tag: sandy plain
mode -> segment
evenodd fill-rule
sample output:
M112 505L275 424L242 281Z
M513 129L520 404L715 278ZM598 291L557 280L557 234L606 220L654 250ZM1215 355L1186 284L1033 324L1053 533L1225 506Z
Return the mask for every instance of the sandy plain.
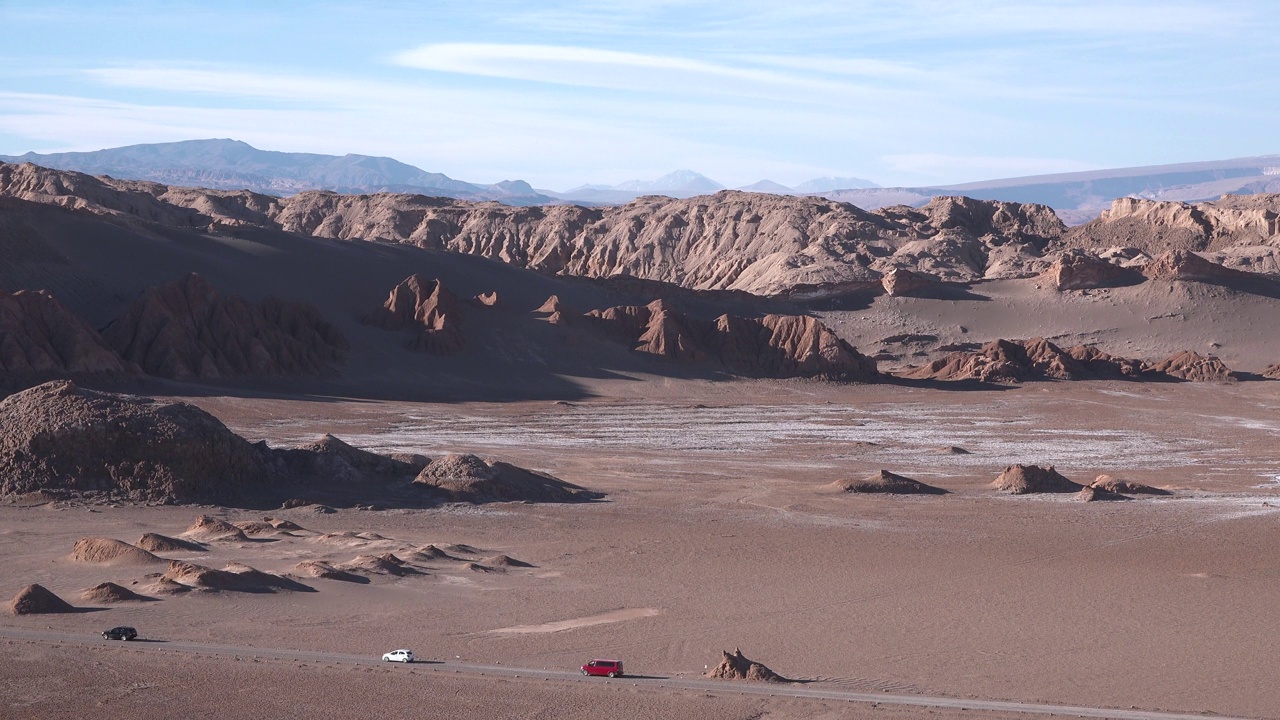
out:
M136 625L147 637L376 656L395 647L411 647L422 657L526 668L572 669L591 657L621 657L631 674L694 678L735 646L785 676L850 690L1269 718L1280 717L1274 658L1280 631L1271 620L1280 570L1280 384L1037 383L1009 389L972 391L798 382L706 382L638 376L594 383L582 401L442 404L214 396L190 398L248 438L285 446L329 432L368 450L422 452L469 451L531 467L608 494L603 502L574 505L507 504L416 509L271 510L311 531L247 542L212 542L209 553L165 554L217 567L235 561L269 572L290 572L302 560L349 561L357 554L410 551L431 543L460 558L417 563L425 574L352 583L302 577L316 591L275 594L196 593L76 614L0 618L0 628L93 634L116 624ZM56 712L88 717L352 717L375 707L387 717L974 717L976 713L594 684L432 677L408 669L281 660L248 660L0 638L0 700L14 718ZM79 590L109 580L138 589L156 567L80 565L67 557L76 538L101 535L132 542L145 531L177 536L202 512L234 520L261 519L264 513L230 508L108 506L71 502L36 506L0 505L0 589L6 597L37 581L80 607ZM986 487L1005 464L1050 464L1078 482L1103 473L1176 490L1170 497L1087 504L1062 496L1001 496ZM947 496L879 497L834 493L823 485L882 468L949 489ZM465 563L500 553L533 565L486 573Z

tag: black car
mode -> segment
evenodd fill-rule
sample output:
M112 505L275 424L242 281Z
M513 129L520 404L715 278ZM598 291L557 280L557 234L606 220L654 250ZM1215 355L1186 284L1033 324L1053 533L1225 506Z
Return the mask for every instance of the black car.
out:
M137 632L135 628L126 626L118 626L103 632L102 637L106 639L131 641L137 637Z

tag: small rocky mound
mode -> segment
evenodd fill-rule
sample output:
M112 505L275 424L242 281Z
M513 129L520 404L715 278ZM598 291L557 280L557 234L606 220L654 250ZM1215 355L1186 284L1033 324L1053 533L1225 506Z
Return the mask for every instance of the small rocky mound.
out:
M1051 466L1047 469L1034 465L1026 466L1018 464L1008 467L1000 473L992 485L995 489L1014 494L1045 493L1078 493L1084 486L1068 479L1060 474Z
M530 563L518 560L504 554L482 558L481 563L487 566L497 568L528 568L535 567Z
M380 555L360 555L348 562L338 566L340 570L377 575L390 575L398 577L423 574L422 572L408 565L405 561L390 553Z
M761 663L745 658L739 648L732 652L722 651L722 661L705 676L712 679L733 680L742 680L766 682L792 682L779 675Z
M232 564L221 570L179 561L171 561L169 567L164 576L168 580L192 587L213 591L224 591L254 593L273 593L279 591L314 591L313 588L287 578L267 573L239 564Z
M247 503L273 492L280 475L268 449L246 442L207 412L188 404L163 402L147 398L80 389L71 381L55 381L0 399L0 494L9 495L45 490L66 490L74 492L109 492L137 500L176 502Z
M937 451L939 454L950 455L968 455L972 453L968 450L958 446L948 446L941 448Z
M426 465L392 458L356 448L329 433L317 441L279 452L293 477L310 484L323 484L338 489L354 490L375 483L391 480L406 480L416 475Z
M341 570L328 563L321 561L312 560L300 562L295 568L299 572L312 577L339 581L359 583L368 583L367 579L353 573Z
M435 545L429 544L415 551L414 554L423 560L446 560L457 561L461 559L453 556Z
M154 581L146 590L153 595L170 596L191 592L193 588L170 579L162 575L156 575Z
M263 520L278 530L287 531L305 531L305 528L289 520L267 517Z
M1233 382L1239 380L1239 375L1230 369L1216 356L1202 356L1190 350L1185 350L1151 366L1151 370L1172 377L1195 382Z
M466 345L461 330L461 306L457 298L438 280L429 280L415 273L397 285L391 292L383 306L364 318L363 323L388 330L411 328L416 331L409 345L413 349L437 355L456 354Z
M137 546L151 552L204 552L208 549L197 543L170 537L155 533L146 533L137 541Z
M1271 379L1280 379L1280 362L1267 367L1261 374L1265 377Z
M881 469L880 471L863 479L849 480L841 480L831 483L828 487L850 493L922 494L948 494L946 490L919 482L913 479Z
M122 359L86 322L46 291L20 291L11 294L0 290L0 391L15 390L58 378L116 381L137 376L138 368Z
M1099 476L1091 483L1091 487L1119 494L1173 495L1173 493L1164 489L1130 481L1121 480L1105 474Z
M631 346L634 351L686 363L718 362L732 373L749 377L787 378L803 377L873 383L878 377L875 361L863 355L815 318L790 315L767 315L758 319L724 314L713 321L698 320L675 310L662 300L656 300L646 306L621 306L592 311L584 316L597 326Z
M135 362L151 375L182 381L214 381L239 378L329 375L341 363L349 346L341 332L322 317L314 306L269 297L257 306L236 295L222 297L200 276L192 272L180 281L146 290L122 316L103 331L104 340L126 359Z
M113 565L141 565L159 563L162 559L143 549L118 540L107 538L81 538L74 543L71 559L76 562Z
M1126 501L1132 499L1121 494L1097 487L1091 486L1085 486L1076 494L1076 499L1083 502L1110 501Z
M1056 289L1061 291L1112 287L1136 284L1144 279L1139 271L1112 263L1078 249L1070 249L1062 253L1059 257L1042 276Z
M253 537L268 535L276 535L281 533L273 524L263 521L237 521L232 524L243 532L246 536Z
M38 584L31 584L23 588L12 600L9 607L11 614L16 615L64 613L78 612L75 608L52 592Z
M444 493L450 500L475 503L519 501L570 503L599 499L602 495L542 473L528 470L501 461L487 461L470 454L451 454L434 461L421 471L414 482L424 484Z
M473 297L473 303L483 306L490 307L496 307L499 303L499 297L497 291L489 291L491 292L478 294Z
M129 589L112 582L105 582L84 591L80 597L87 602L98 604L111 604L123 602L136 602L155 601L155 598L138 594Z
M188 537L212 541L248 541L247 537L242 529L224 520L206 515L199 515L194 522L183 534Z

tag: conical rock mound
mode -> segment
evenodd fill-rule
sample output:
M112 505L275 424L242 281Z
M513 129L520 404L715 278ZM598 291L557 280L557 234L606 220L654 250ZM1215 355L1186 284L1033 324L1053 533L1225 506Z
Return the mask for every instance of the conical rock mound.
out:
M65 613L76 612L75 608L52 592L38 584L32 584L23 588L12 600L9 608L12 615Z
M882 469L876 473L863 479L838 480L832 483L827 487L851 493L921 494L932 494L936 495L947 494L946 490L920 482L910 478Z
M137 602L154 601L154 598L138 594L129 589L112 582L105 582L84 591L81 596L83 600L96 604L111 604L123 602Z
M1025 466L1019 464L1008 467L1000 473L992 485L995 489L1015 494L1048 493L1078 493L1084 486L1074 482L1061 475L1051 466L1047 469L1034 465Z

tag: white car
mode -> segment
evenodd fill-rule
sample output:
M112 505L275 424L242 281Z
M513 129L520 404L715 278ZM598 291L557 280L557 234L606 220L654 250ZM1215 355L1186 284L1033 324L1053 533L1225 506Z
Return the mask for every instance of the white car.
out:
M382 657L382 661L395 662L410 663L414 662L414 654L411 650L405 649L398 649L385 653Z

